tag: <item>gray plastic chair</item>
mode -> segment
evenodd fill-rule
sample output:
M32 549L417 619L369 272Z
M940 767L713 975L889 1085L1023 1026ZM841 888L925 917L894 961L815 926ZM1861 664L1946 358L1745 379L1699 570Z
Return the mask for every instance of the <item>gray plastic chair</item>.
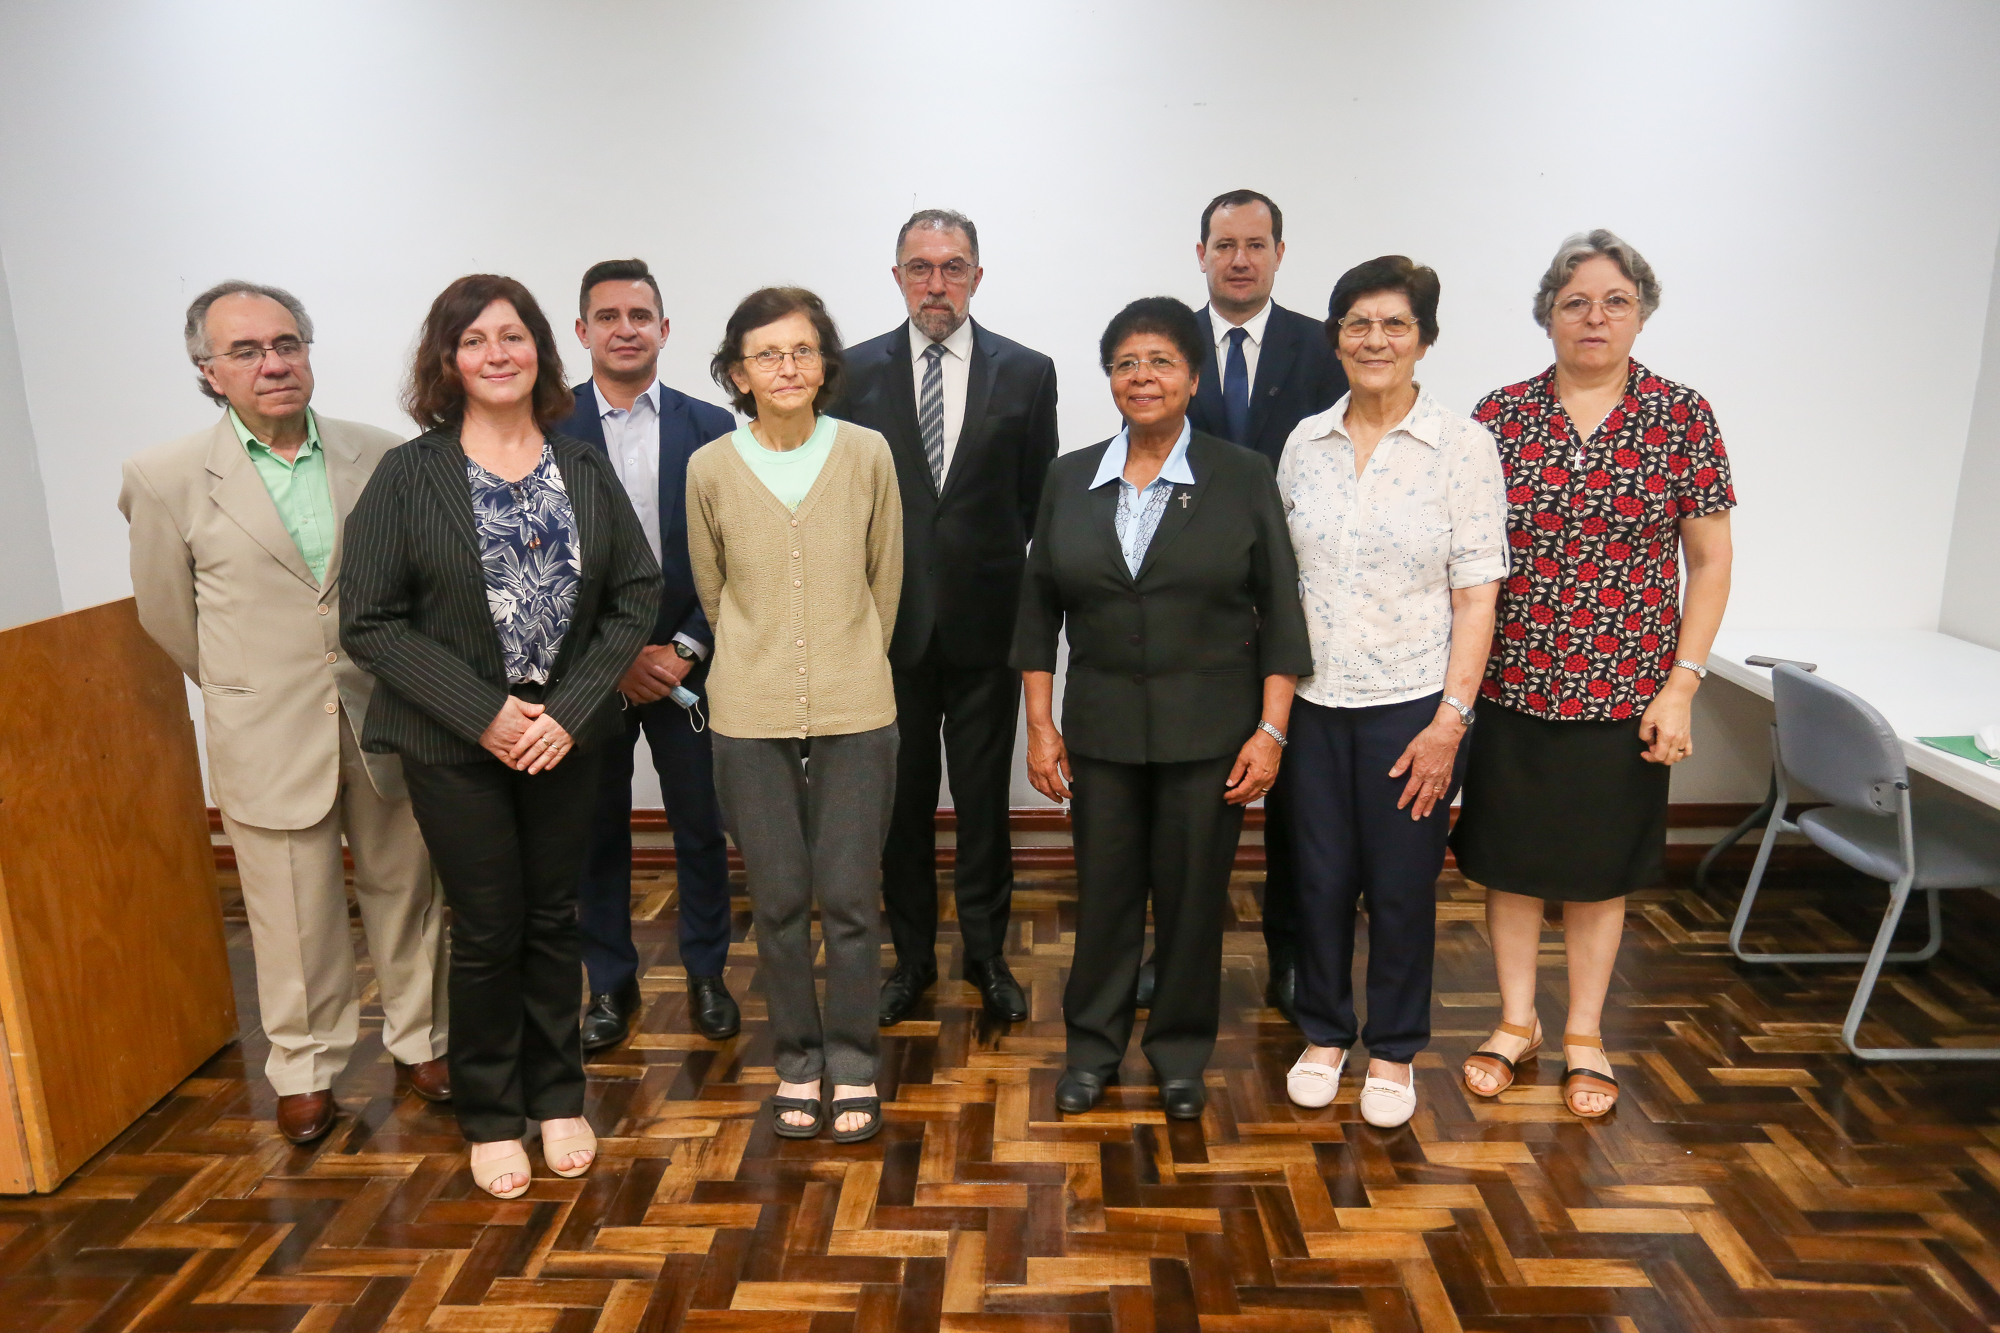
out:
M1730 933L1730 945L1737 957L1752 963L1866 963L1841 1033L1846 1046L1860 1059L2000 1060L2000 1048L1864 1047L1857 1043L1858 1030L1884 962L1927 962L1942 946L1940 890L2000 885L2000 822L1949 803L1913 802L1901 744L1883 716L1858 696L1786 662L1772 669L1776 718L1772 734L1776 803ZM1780 831L1797 832L1853 869L1891 884L1889 904L1871 951L1864 953L1773 954L1745 952L1741 940ZM1913 888L1928 895L1929 941L1921 950L1897 953L1889 947ZM1803 814L1794 822L1784 817L1794 781L1832 802Z

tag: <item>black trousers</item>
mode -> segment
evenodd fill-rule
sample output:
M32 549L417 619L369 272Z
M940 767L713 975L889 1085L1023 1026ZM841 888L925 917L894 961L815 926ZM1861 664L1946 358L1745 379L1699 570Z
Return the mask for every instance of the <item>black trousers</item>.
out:
M554 769L535 775L520 773L493 759L442 766L403 761L413 809L451 909L449 997L454 1017L449 1054L454 1109L466 1138L474 1143L522 1138L526 1121L579 1116L583 1110L585 1085L580 1038L580 950L575 909L599 770L598 755L586 749L572 753Z
M601 771L585 869L579 890L578 914L584 961L592 994L616 993L636 983L639 964L631 926L632 781L636 743L643 729L660 783L676 849L679 959L690 977L713 977L724 972L732 932L726 844L714 782L711 740L707 731L695 731L689 713L668 699L627 708L627 731L601 747Z
M1301 1029L1313 1045L1347 1048L1357 1040L1352 974L1357 909L1365 900L1368 916L1367 1025L1358 1035L1373 1057L1406 1064L1428 1044L1436 915L1435 890L1450 828L1449 804L1463 780L1469 746L1462 738L1448 792L1422 821L1395 807L1409 779L1387 776L1407 745L1436 715L1441 693L1378 707L1330 708L1295 699L1284 766L1290 770L1300 920L1296 1006Z
M1175 764L1122 764L1072 754L1072 825L1077 861L1078 897L1075 951L1064 998L1068 1066L1108 1074L1123 1060L1135 1016L1134 992L1144 939L1148 891L1152 896L1158 988L1141 1044L1144 1053L1161 1079L1200 1078L1212 1051L1218 1030L1224 905L1244 810L1223 800L1235 752L1217 758Z
M954 894L966 962L984 962L1003 954L1013 890L1009 802L1021 685L1019 674L1006 668L958 668L947 663L934 640L919 668L894 672L899 742L894 810L883 857L883 895L899 964L921 965L934 955L938 913L935 820L941 773L939 738L941 729L957 825Z

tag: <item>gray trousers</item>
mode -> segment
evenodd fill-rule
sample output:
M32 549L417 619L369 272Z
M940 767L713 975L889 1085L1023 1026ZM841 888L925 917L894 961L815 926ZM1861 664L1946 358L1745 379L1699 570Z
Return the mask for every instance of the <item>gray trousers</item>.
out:
M715 783L726 827L744 859L778 1075L782 1081L868 1085L875 1081L880 983L879 934L880 863L893 806L898 737L895 725L860 733L796 738L735 738L713 733ZM823 1013L814 986L811 916L814 897L819 902L826 961L826 995Z

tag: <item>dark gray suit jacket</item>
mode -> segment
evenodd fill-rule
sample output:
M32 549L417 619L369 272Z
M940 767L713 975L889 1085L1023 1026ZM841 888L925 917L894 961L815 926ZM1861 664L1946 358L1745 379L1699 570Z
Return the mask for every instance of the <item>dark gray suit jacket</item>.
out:
M1332 407L1348 390L1346 375L1326 338L1321 322L1273 303L1249 399L1250 413L1248 439L1235 442L1264 455L1275 470L1287 439L1299 421ZM1216 356L1211 312L1205 307L1197 313L1207 350L1197 391L1188 414L1195 429L1226 439L1226 416L1223 406L1223 369Z
M355 505L344 531L342 642L351 657L378 680L363 729L362 748L431 764L467 763L490 757L477 740L505 703L508 687L498 635L491 618L463 455L455 430L435 430L388 451ZM646 642L658 612L662 578L638 520L608 460L588 444L553 433L549 438L576 518L583 567L572 617L552 671L544 705L581 748L620 726L616 684Z
M1273 471L1258 454L1196 431L1187 454L1195 485L1177 485L1134 579L1115 535L1116 482L1088 489L1111 441L1059 457L1049 469L1022 591L1011 664L1017 671L1055 671L1058 631L1066 631L1070 649L1062 721L1067 748L1087 757L1122 763L1169 763L1215 758L1238 751L1259 723L1265 676L1312 674L1312 661L1293 551Z

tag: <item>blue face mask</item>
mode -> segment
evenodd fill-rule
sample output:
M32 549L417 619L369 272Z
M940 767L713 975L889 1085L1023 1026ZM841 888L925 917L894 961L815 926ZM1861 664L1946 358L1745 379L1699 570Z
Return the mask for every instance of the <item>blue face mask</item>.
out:
M705 728L705 719L701 710L701 700L695 693L683 686L675 686L669 696L675 703L689 712L693 729L698 733Z

